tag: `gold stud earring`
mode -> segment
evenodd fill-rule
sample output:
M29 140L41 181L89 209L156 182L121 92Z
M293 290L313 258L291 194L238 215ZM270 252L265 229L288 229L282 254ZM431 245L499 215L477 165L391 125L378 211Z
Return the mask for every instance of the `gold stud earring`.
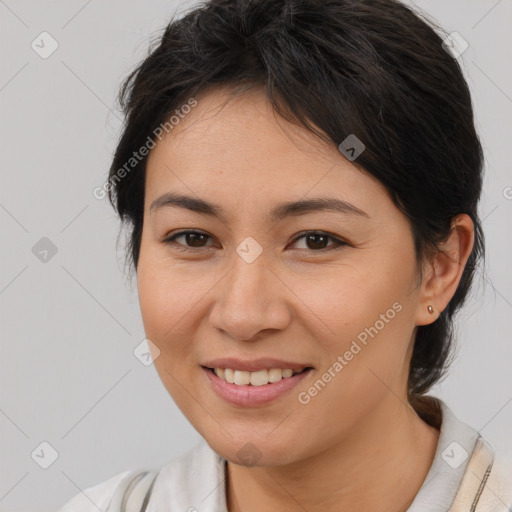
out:
M427 309L430 314L433 314L434 313L434 309L432 305L429 305Z

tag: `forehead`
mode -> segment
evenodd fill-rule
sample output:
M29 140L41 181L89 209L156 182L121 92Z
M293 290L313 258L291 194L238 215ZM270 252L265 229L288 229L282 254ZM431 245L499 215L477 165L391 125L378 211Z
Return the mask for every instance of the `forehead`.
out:
M286 121L276 113L262 90L254 90L233 98L226 89L218 89L196 97L197 105L187 114L183 116L173 130L152 149L148 158L146 177L146 211L161 194L171 192L208 198L217 203L229 202L239 208L249 204L262 208L268 203L301 198L335 196L341 200L351 199L352 203L367 202L368 196L387 195L385 189L377 180L343 157L334 143L328 143L304 128Z

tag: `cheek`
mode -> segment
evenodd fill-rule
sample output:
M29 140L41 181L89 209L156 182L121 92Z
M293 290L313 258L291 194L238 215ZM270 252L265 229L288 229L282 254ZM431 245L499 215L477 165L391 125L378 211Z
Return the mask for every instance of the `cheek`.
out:
M408 265L398 266L391 262L386 266L383 261L378 265L362 262L358 265L342 266L325 275L325 279L317 279L308 283L298 280L294 288L299 296L303 297L319 320L323 340L330 352L338 353L350 340L360 338L363 342L369 330L373 333L376 329L380 337L386 337L395 338L396 333L411 328L409 316L410 303L414 302L414 294L411 294L411 286L414 276ZM408 335L400 337L402 342L408 343Z
M186 267L166 257L163 248L143 238L138 267L137 278L139 301L146 334L151 333L162 342L167 336L172 337L174 332L187 317L194 315L194 311L209 287L207 279L197 279L197 272L191 272L191 266Z
M193 413L193 405L186 390L189 386L191 368L198 366L190 331L194 318L194 308L202 295L196 286L184 286L182 278L176 270L163 268L158 262L158 258L153 258L150 251L146 251L139 260L138 281L138 290L140 307L146 336L157 346L160 352L158 357L154 361L154 365L164 386L178 407L188 416Z
M193 348L190 329L192 324L197 323L197 309L207 289L205 283L192 277L187 278L187 274L180 270L179 266L166 264L156 248L142 246L138 268L137 279L140 308L146 336L157 345L160 351L160 355L154 363L164 379L161 369L180 373L188 367Z
M327 401L336 400L346 401L346 407L353 407L355 396L363 402L367 399L373 400L387 390L386 385L394 386L407 370L407 352L414 327L416 296L414 290L416 266L415 260L408 254L378 251L379 257L363 258L356 264L335 270L328 282L312 287L313 309L329 328L328 333L318 337L327 353L319 377L328 370L336 375L324 396Z

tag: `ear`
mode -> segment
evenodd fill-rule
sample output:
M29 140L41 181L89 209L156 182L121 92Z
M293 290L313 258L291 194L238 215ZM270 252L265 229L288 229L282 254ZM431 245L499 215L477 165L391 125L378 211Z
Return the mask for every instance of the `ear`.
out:
M466 214L460 214L452 220L450 235L438 245L438 249L430 260L423 265L423 277L420 290L416 320L416 325L426 325L434 322L446 307L456 291L464 269L473 247L474 241L474 225L470 217ZM433 311L429 312L429 305Z

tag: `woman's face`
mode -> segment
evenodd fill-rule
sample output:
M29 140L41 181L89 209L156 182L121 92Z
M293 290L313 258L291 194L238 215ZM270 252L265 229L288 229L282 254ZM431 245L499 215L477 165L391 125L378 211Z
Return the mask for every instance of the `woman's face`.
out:
M277 465L307 458L355 436L406 401L411 340L419 317L418 269L410 224L392 201L382 184L357 168L332 145L319 141L312 133L288 123L273 112L262 91L254 91L227 101L226 92L220 89L197 98L198 103L150 153L147 164L144 220L138 271L138 290L146 335L161 351L154 363L165 386L186 417L219 455L238 464ZM166 199L166 194L191 198L181 206ZM214 366L225 369L224 380L206 368ZM311 368L291 377L276 370L299 370ZM338 207L319 208L330 201ZM238 385L252 378L253 384Z

